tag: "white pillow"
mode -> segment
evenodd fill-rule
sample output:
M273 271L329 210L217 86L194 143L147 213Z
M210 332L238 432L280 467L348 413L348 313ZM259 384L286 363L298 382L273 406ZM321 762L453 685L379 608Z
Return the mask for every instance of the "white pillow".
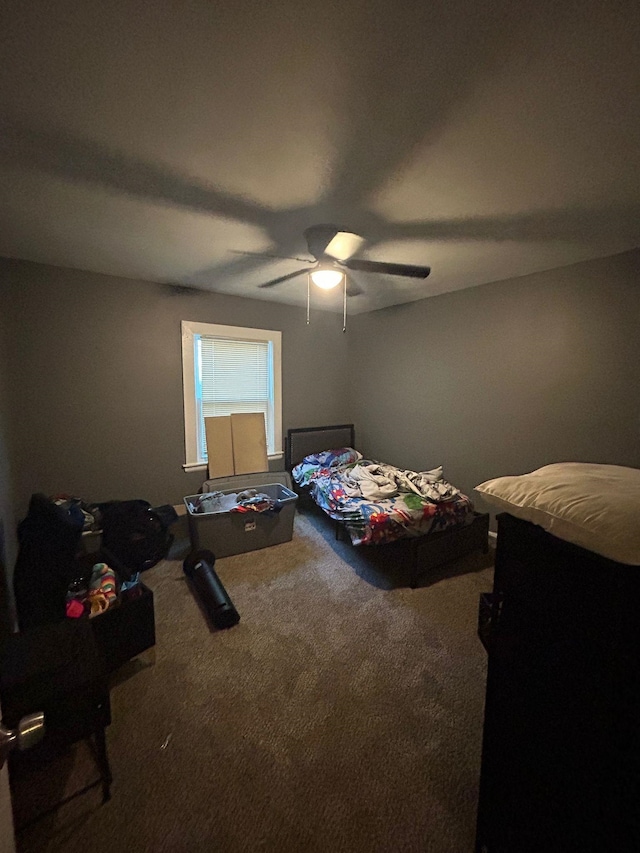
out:
M640 469L609 465L580 463L556 463L521 476L506 476L486 481L475 488L487 502L519 518L541 526L549 533L620 563L640 565Z

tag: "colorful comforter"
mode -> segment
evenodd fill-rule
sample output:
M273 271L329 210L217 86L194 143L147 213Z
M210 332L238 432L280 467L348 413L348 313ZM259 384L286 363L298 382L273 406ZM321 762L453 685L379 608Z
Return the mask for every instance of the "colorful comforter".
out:
M441 467L425 472L417 472L399 469L385 463L364 459L360 453L350 448L339 448L306 457L292 472L297 483L309 487L313 499L332 518L344 524L354 545L386 543L403 538L418 537L472 520L473 506L469 499L444 479Z

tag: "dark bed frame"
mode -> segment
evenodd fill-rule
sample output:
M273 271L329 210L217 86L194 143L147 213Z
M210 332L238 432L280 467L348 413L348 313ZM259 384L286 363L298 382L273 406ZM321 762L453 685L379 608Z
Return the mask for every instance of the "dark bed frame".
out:
M475 512L470 522L435 533L428 533L421 536L383 544L375 547L385 550L391 555L401 550L408 551L411 570L410 586L415 589L421 576L436 567L476 551L488 552L489 515ZM285 447L285 465L289 472L309 454L329 449L344 447L356 447L354 424L341 424L318 427L311 427L288 429ZM336 521L336 539L347 539L342 522ZM308 490L296 488L299 494L311 500Z
M489 653L475 853L521 853L525 851L640 851L640 739L637 728L640 717L640 625L640 566L618 563L559 538L529 522L503 512L497 516L498 530L490 621L484 636Z

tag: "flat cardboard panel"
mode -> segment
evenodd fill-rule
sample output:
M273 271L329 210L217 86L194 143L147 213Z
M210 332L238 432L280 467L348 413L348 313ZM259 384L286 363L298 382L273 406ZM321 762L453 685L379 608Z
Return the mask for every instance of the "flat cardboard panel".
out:
M205 429L207 446L209 478L233 476L235 472L234 467L232 432L230 416L205 417Z
M231 427L233 442L233 455L236 475L245 473L262 472L268 470L268 460L266 444L266 436L264 414L259 413L240 413L231 415ZM223 475L214 475L210 473L210 478Z

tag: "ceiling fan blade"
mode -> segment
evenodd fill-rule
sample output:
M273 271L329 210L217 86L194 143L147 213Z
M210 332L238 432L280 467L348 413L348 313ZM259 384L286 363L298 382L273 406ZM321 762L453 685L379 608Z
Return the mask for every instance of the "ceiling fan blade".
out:
M236 250L229 250L234 254L247 255L247 256L268 258L273 259L279 259L294 260L311 264L315 263L315 260L311 259L294 256L285 256L271 253L255 252Z
M339 231L338 227L331 225L317 225L306 228L303 233L306 240L309 253L318 260L324 256L327 247Z
M344 266L355 271L379 273L423 279L427 277L431 271L430 267L373 261L364 259L350 259L342 262Z
M271 280L266 282L259 285L260 288L266 288L274 286L284 282L300 275L309 271L306 269L299 269L299 270Z
M353 256L360 248L365 241L362 237L353 233L344 231L338 231L330 241L324 250L324 254L341 261L345 261Z

